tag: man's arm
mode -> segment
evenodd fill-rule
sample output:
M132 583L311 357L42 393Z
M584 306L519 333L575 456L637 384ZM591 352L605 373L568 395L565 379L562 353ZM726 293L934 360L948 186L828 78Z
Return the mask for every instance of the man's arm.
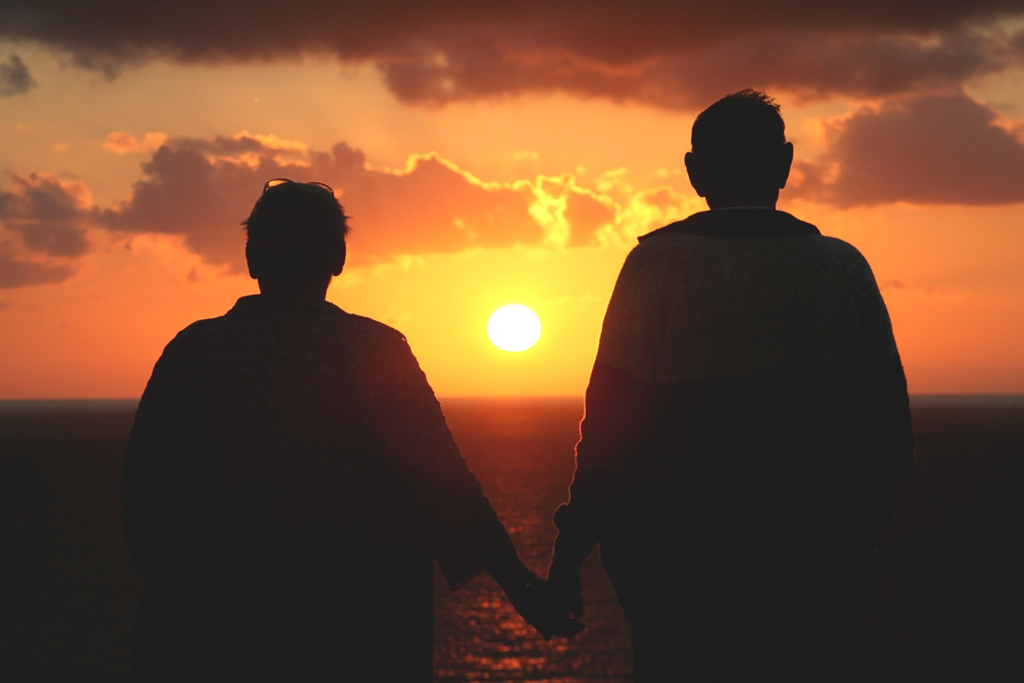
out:
M555 522L559 530L549 577L561 591L576 616L582 614L582 601L579 595L579 567L601 539L604 530L629 489L634 452L639 448L655 397L657 366L663 338L665 297L664 284L651 277L646 256L634 250L627 259L617 281L604 320L597 357L586 393L585 412L580 428L581 437L576 447L576 465L568 502L555 511Z
M426 535L430 548L452 589L460 587L482 572L493 568L500 574L504 568L511 575L520 563L514 545L490 504L474 474L468 468L448 428L438 401L404 338L397 332L387 330L365 345L365 362L359 364L358 372L363 394L367 397L369 421L401 478L401 485Z
M867 292L859 301L858 311L862 324L862 349L867 362L862 379L861 412L865 439L860 470L862 513L867 542L873 545L884 531L892 524L897 485L914 472L914 439L907 381L884 300L865 260Z
M131 431L123 471L121 491L122 517L127 544L135 565L145 580L151 580L155 573L168 570L168 563L178 561L186 554L182 551L187 540L182 535L182 512L174 492L184 484L180 479L180 468L174 467L175 462L181 455L181 444L186 432L183 387L176 376L179 365L175 360L177 342L170 343L157 363L138 406Z
M404 338L399 333L389 330L375 340L360 370L364 394L368 399L370 420L402 479L401 485L425 533L430 549L452 589L457 589L485 570L497 581L519 613L544 635L573 636L583 625L569 620L567 612L558 608L550 597L544 581L540 579L521 562L514 545L459 451L446 423L438 401Z

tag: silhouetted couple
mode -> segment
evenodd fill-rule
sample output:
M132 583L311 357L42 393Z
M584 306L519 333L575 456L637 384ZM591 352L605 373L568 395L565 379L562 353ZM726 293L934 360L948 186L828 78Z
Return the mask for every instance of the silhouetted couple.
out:
M345 215L328 186L271 180L246 222L248 266L262 293L242 298L225 316L189 325L165 348L139 405L124 473L123 502L127 541L147 587L138 610L133 676L136 680L427 681L432 679L433 561L455 589L486 571L496 579L520 614L546 636L572 636L581 629L580 565L596 544L633 631L635 680L834 680L866 610L873 570L872 550L891 519L896 483L911 472L912 440L906 385L885 307L868 265L855 249L774 208L794 156L776 105L760 92L744 91L722 99L696 118L686 164L692 184L712 209L646 235L626 260L609 305L587 395L570 501L555 513L559 533L547 582L526 568L453 440L432 391L401 333L372 320L349 314L324 300L329 282L345 266Z

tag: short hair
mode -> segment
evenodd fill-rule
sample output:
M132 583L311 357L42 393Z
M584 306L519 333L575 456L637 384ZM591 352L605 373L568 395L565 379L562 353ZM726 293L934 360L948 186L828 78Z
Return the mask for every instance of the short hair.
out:
M330 273L338 250L345 250L345 237L348 233L347 216L331 190L327 186L311 183L283 182L266 188L256 203L250 215L243 223L247 232L250 267L255 266L261 277L280 280L301 280Z
M751 89L745 89L720 99L698 115L692 127L691 146L694 155L700 157L712 183L720 189L743 190L759 187L767 182L781 147L786 144L785 125L775 100L763 92Z

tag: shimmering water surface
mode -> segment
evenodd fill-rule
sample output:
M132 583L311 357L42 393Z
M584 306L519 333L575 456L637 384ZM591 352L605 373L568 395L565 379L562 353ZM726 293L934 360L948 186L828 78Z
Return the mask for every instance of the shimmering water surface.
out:
M628 626L595 552L584 567L585 631L572 640L556 639L546 642L516 614L490 577L481 577L453 593L437 581L435 667L440 680L586 680L631 681L631 652ZM575 399L457 399L444 401L444 411L462 452L506 526L525 563L540 574L546 572L556 531L550 515L565 500L573 469L573 448L578 436L578 423L582 414L582 401Z
M1020 579L1024 558L1024 405L1020 399L983 400L951 398L914 402L919 471L901 488L894 527L879 545L876 595L856 646L856 681L996 681L1024 679L1024 583ZM119 516L118 490L124 448L134 409L133 402L0 402L0 681L125 681L130 657L133 614L142 586L124 547ZM628 628L595 553L584 567L587 630L575 639L544 641L516 615L492 580L485 576L452 593L438 577L435 655L437 680L631 681ZM566 495L582 402L575 399L455 399L442 401L449 424L467 460L526 560L537 572L546 569L554 532L550 514ZM685 670L685 644L680 644L681 679Z

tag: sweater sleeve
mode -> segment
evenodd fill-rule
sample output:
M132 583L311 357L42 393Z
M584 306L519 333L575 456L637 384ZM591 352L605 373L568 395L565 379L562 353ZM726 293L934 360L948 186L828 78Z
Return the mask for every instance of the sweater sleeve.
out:
M140 574L149 582L156 573L179 572L187 569L180 565L189 554L186 549L193 543L184 532L183 520L192 513L182 505L182 492L186 485L180 460L191 452L188 443L191 430L187 407L186 384L182 378L181 348L184 344L180 335L166 347L156 365L138 406L130 435L123 472L121 494L123 523L128 548Z
M363 391L366 396L371 425L392 461L413 511L423 528L431 550L452 589L460 587L484 571L500 570L517 562L517 551L477 480L466 464L449 430L437 399L404 338L398 333L389 329L371 344L361 371Z
M580 427L580 439L576 446L576 465L568 502L555 511L555 522L559 530L555 553L572 561L582 561L599 541L609 516L626 492L629 477L620 465L633 449L649 417L655 396L658 359L663 337L665 293L656 281L648 276L643 257L637 248L627 258L618 278L604 319L597 357L586 392L585 411Z
M913 471L914 440L907 382L894 336L891 322L884 301L866 261L863 265L867 271L865 291L858 303L858 312L861 320L862 346L866 366L863 380L864 394L862 399L867 439L865 461L870 476L887 484L893 484L910 476Z

